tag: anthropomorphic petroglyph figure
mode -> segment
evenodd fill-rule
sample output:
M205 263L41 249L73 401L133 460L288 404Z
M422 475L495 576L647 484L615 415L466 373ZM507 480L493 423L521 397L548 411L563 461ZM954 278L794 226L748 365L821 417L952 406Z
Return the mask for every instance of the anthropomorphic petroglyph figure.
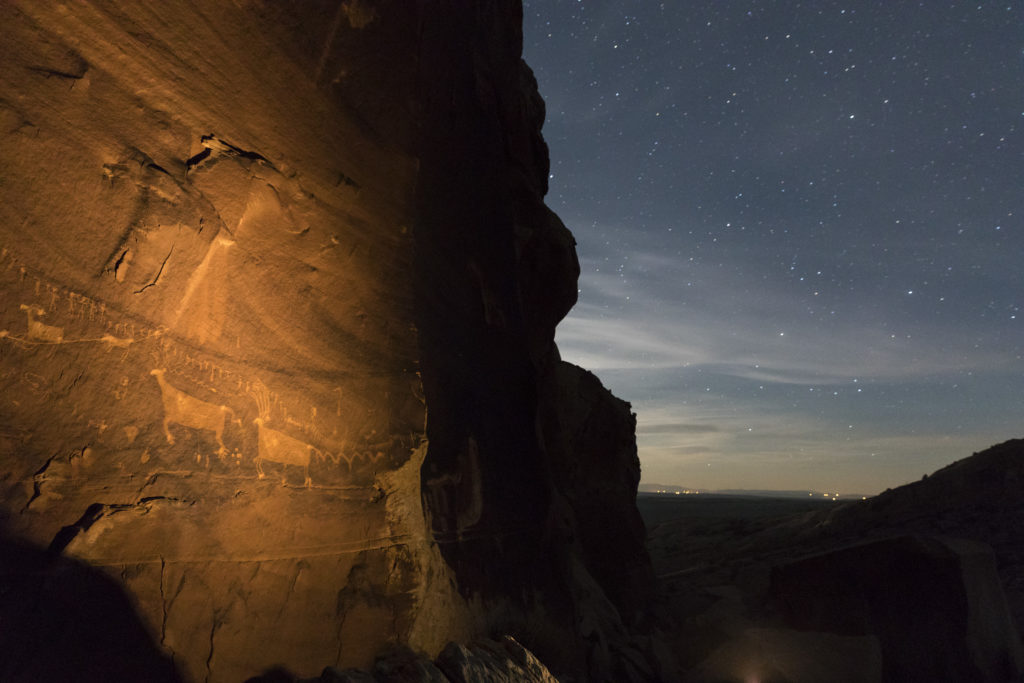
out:
M153 369L150 374L155 376L160 387L165 412L163 427L168 443L174 445L174 439L168 427L172 423L193 429L213 431L219 445L218 454L225 454L227 450L222 438L226 419L234 412L226 406L209 403L193 397L170 385L165 378L166 369Z
M22 304L19 309L27 313L28 327L27 338L33 341L51 343L63 343L63 328L45 324L35 319L44 315L45 311L37 306L33 306Z

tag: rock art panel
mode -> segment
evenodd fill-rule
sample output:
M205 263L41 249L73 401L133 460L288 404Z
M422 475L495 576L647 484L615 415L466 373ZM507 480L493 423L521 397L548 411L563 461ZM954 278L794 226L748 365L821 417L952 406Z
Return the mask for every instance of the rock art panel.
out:
M572 444L597 440L559 438L550 398L559 392L554 326L574 301L577 268L571 235L543 205L548 159L539 132L544 107L520 55L519 3L277 2L141 4L87 0L55 4L16 0L0 4L0 170L0 527L24 542L87 563L123 584L158 650L186 680L238 681L282 662L303 676L328 666L368 666L386 643L401 642L435 657L446 642L496 631L526 637L523 645L576 677L629 677L641 666L609 663L632 646L620 614L641 610L636 591L611 589L616 576L641 582L645 566L631 544L626 568L594 561L597 532L584 526L590 482L560 493ZM612 481L614 507L629 507L633 473L629 409L619 407L615 448L602 455L602 468L626 471ZM627 520L615 538L637 531Z
M410 208L415 161L368 134L361 123L318 90L305 66L290 61L278 31L255 14L227 6L188 9L171 3L152 12L136 7L87 2L64 7L15 2L0 7L4 27L0 144L0 442L0 524L14 536L98 567L125 585L153 641L186 680L241 680L280 661L312 675L327 665L367 665L387 641L406 638L417 621L412 596L424 579L422 518L394 520L388 497L419 496L417 477L396 488L380 478L407 465L424 438L425 411L419 386L412 298ZM269 63L251 61L253 35Z

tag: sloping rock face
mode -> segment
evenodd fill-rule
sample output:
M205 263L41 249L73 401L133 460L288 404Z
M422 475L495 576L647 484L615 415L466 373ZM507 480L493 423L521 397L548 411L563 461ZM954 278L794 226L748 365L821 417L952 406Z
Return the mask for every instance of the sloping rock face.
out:
M630 638L652 581L633 498L638 472L629 406L611 398L595 379L581 385L553 347L554 326L575 302L577 267L572 236L544 205L548 154L539 133L544 111L531 74L519 58L521 10L516 2L382 2L38 3L25 1L0 5L5 36L0 47L0 515L5 535L73 556L118 578L160 649L187 679L238 680L281 663L310 676L327 665L368 667L384 645L396 641L435 656L443 644L494 629L513 634L554 668L600 678L654 676ZM613 496L603 504L625 551L604 553L592 512L597 486ZM612 439L598 438L596 414L618 426ZM591 456L615 484L587 475ZM561 404L568 395L585 396L581 408Z

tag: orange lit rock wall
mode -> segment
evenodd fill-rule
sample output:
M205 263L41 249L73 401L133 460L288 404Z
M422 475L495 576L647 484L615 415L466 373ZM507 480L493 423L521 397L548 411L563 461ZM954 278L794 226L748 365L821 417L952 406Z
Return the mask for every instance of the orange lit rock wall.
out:
M543 205L548 157L539 133L544 108L520 56L520 10L516 2L91 2L25 2L0 3L0 406L0 522L4 534L84 561L121 581L155 642L187 679L239 680L279 663L308 676L328 665L367 666L387 643L397 641L434 653L447 641L501 628L574 670L610 670L650 575L633 501L638 473L629 409L591 382L578 408L562 405L575 389L553 346L553 327L575 301L577 268L571 235ZM601 484L621 511L601 524L628 542L609 558L596 527L584 532L588 495L588 405L610 406L622 426L600 456L619 478Z

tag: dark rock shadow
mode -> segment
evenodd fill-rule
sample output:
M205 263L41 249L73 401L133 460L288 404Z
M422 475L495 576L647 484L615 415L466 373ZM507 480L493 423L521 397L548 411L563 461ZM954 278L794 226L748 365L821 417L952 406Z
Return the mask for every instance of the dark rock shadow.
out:
M154 642L121 585L100 570L84 563L10 537L0 532L0 680L10 683L72 680L80 683L120 681L151 681L155 683L180 683L181 679L172 662Z

